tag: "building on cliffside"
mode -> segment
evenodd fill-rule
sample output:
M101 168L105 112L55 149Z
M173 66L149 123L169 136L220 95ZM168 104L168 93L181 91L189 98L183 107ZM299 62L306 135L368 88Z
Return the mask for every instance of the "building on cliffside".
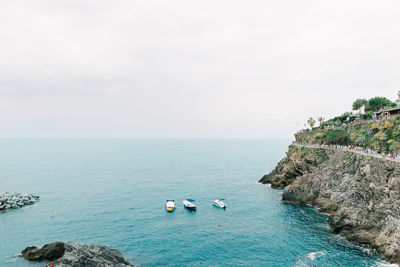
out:
M380 111L375 113L376 120L377 119L382 119L395 118L400 116L400 107L397 107L395 108L383 110Z

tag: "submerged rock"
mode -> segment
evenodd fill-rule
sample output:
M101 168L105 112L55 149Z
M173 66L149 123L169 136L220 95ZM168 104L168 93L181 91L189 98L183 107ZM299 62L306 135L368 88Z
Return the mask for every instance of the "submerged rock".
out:
M23 257L29 260L34 261L52 260L51 264L55 266L65 267L69 266L73 267L90 266L96 267L105 266L111 266L122 267L135 266L128 262L127 262L119 251L100 245L88 245L71 242L64 243L62 242L56 242L54 243L46 244L40 250L36 247L28 247L21 252Z
M294 204L303 204L312 205L319 208L321 212L331 214L328 220L331 229L353 243L358 244L367 244L377 249L385 261L400 263L400 164L395 162L346 151L330 150L291 146L285 158L278 165L275 170L261 179L260 183L268 183L277 188L284 188L282 200Z
M31 205L39 201L39 196L29 194L11 193L5 192L7 193L1 194L0 195L0 211L13 209L18 208L20 208L27 205Z

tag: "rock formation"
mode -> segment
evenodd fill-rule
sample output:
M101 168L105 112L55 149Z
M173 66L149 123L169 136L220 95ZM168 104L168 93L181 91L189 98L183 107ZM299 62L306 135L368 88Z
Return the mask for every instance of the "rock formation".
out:
M390 262L400 262L400 164L395 162L346 151L291 146L286 156L271 173L263 177L259 182L269 184L275 188L284 188L283 200L293 204L308 204L320 208L321 212L331 214L328 220L331 229L355 244L368 244L377 249L382 258Z
M70 242L65 243L61 242L57 242L53 243L47 244L40 248L34 247L28 247L21 252L23 257L31 261L42 261L47 260L52 261L48 265L63 267L77 267L84 266L91 267L110 266L123 267L134 266L125 260L121 253L117 250L111 249L101 245L87 245Z
M39 196L32 195L28 194L12 193L3 193L5 194L0 194L0 211L4 210L8 210L22 207L27 205L31 205L39 201Z
M27 259L31 261L50 260L55 260L60 258L64 255L65 251L65 244L62 242L56 242L54 243L46 244L40 249L34 246L32 247L28 247L21 252L22 256Z

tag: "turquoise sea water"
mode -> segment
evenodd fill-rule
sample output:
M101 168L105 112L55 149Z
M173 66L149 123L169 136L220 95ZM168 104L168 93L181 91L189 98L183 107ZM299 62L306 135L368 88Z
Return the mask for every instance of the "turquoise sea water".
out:
M141 266L376 266L380 264L379 258L370 250L357 247L330 233L326 223L326 216L317 213L313 208L288 205L281 202L282 192L257 183L258 179L273 168L284 155L290 140L211 140L184 139L180 140L98 139L0 139L0 192L6 191L38 194L41 198L39 204L0 214L0 266L43 266L45 263L33 264L12 256L28 246L45 244L49 242L69 240L86 243L99 243L120 250L126 259ZM182 200L187 197L194 198L198 207L197 212L193 213L183 209ZM226 198L227 210L214 209L211 201L216 198ZM167 213L164 208L166 199L175 199L178 207L174 213Z

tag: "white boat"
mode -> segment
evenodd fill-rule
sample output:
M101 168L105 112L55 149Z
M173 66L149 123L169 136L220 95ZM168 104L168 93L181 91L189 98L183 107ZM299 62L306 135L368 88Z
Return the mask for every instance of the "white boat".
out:
M189 210L193 211L196 210L196 206L193 202L195 201L192 199L186 199L184 200L183 201L184 207L188 209Z
M225 209L227 208L226 204L221 200L217 199L213 201L214 206Z
M167 200L166 205L166 207L165 205L167 211L169 212L173 212L175 209L175 201L173 200Z

